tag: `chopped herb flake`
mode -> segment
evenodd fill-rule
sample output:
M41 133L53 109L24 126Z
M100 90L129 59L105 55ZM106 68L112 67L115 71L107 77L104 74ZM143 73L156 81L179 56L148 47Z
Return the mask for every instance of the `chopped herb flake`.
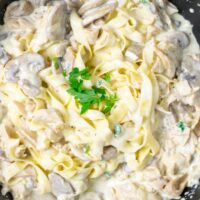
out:
M104 172L104 175L108 178L112 177L110 176L112 175L108 172Z
M101 87L103 83L103 81L99 79L99 80L96 81L96 85L97 87Z
M74 68L70 74L69 79L70 89L67 90L70 95L74 96L77 101L81 104L81 114L83 114L93 105L99 105L100 103L104 103L105 105L104 109L102 111L103 113L107 113L110 112L110 111L114 105L117 99L116 95L107 95L105 89L101 87L92 86L92 88L91 89L87 89L83 88L83 82L84 80L88 80L91 76L89 73L89 70L86 68L80 71L78 68Z
M141 3L145 4L149 2L149 0L140 0L140 4Z
M55 57L52 59L53 65L56 70L59 69L59 57Z
M89 145L87 143L83 148L84 153L88 155L89 155L91 149Z
M112 108L117 100L117 98L116 93L115 95L111 95L105 99L106 105L106 106L103 111L104 114L105 112L105 114L111 111Z
M66 70L64 70L63 69L62 74L65 78L67 75L67 74Z
M115 124L114 129L114 135L116 138L120 136L122 131L122 128L120 124Z
M177 123L177 126L183 133L186 127L184 122L181 121Z
M103 78L106 82L110 82L111 81L111 77L109 73L106 73L103 77Z

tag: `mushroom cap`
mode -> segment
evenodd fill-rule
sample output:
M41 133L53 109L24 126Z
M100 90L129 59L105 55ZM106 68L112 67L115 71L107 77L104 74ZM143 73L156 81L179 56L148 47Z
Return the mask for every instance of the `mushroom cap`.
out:
M51 13L50 11L48 22L46 26L46 32L48 39L53 40L61 40L65 39L65 36L68 30L67 29L67 7L65 3L61 2L53 7Z
M45 63L43 58L41 55L34 53L26 53L8 62L5 67L5 77L7 81L14 82L18 82L18 83L25 93L31 96L35 96L39 94L40 90L41 81L37 74L40 71L44 68L45 68Z
M4 19L6 23L10 18L15 18L19 17L26 16L32 13L33 9L33 8L32 4L28 1L14 1L13 3L9 4L9 5L6 10L4 18Z

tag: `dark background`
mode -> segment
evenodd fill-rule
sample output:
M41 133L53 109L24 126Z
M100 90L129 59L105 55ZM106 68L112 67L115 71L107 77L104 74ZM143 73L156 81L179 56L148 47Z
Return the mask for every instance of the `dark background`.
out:
M193 25L194 25L193 30L194 33L200 45L200 0L171 0L179 9L181 14L187 19L190 20ZM192 188L186 188L183 194L184 200L200 200L200 186L195 186ZM3 21L3 17L5 10L6 6L11 2L14 0L0 0L0 22L2 25ZM11 196L9 195L6 197L2 197L4 196L0 195L0 200L7 200L11 199ZM191 8L194 9L194 13L192 13L189 11Z

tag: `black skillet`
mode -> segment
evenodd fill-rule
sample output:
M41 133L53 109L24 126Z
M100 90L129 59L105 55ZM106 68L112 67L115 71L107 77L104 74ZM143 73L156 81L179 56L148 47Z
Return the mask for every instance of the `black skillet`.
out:
M196 37L200 45L200 0L171 0L179 9L181 14L186 18L191 21L192 24L194 25L193 30ZM184 200L200 200L200 185L197 185L192 188L186 188L182 196ZM3 21L3 16L7 5L13 1L15 0L0 0L0 22L2 25ZM9 194L8 194L5 196L3 196L0 192L0 200L12 200L12 196Z

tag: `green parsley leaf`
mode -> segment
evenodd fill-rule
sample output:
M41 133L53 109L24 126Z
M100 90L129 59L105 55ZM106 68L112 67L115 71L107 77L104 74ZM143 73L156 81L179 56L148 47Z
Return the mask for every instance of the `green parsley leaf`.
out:
M56 70L59 69L59 57L55 57L52 59L53 65Z
M97 87L101 87L103 83L103 80L100 80L100 79L96 81L96 85Z
M103 78L106 82L110 82L111 80L111 75L108 73L106 73L103 77Z
M81 78L85 80L89 80L91 78L91 74L90 76L88 68L83 69L81 72L80 70Z
M67 74L66 70L64 70L63 69L62 74L65 78L67 75Z
M186 127L185 123L181 121L177 123L177 126L183 133Z
M87 143L83 148L84 153L88 155L89 155L91 149L89 145Z
M105 173L104 171L104 175L108 178L112 177L111 176L111 174L110 173L106 171Z
M145 3L149 3L149 0L140 0L140 3L147 4Z
M104 115L105 114L111 111L112 108L117 100L117 96L115 95L111 95L105 99L106 106L103 110Z
M67 90L67 92L75 98L81 105L81 114L83 114L93 105L98 105L103 102L105 103L105 107L103 111L101 112L107 113L111 110L115 103L116 99L116 95L112 95L108 96L105 89L101 87L92 86L92 88L91 89L87 89L83 88L83 82L84 80L88 80L91 76L89 73L88 67L80 71L79 68L75 68L70 72L69 81L70 89Z
M122 128L120 124L115 124L114 129L114 135L115 137L119 137L120 136L122 132Z

